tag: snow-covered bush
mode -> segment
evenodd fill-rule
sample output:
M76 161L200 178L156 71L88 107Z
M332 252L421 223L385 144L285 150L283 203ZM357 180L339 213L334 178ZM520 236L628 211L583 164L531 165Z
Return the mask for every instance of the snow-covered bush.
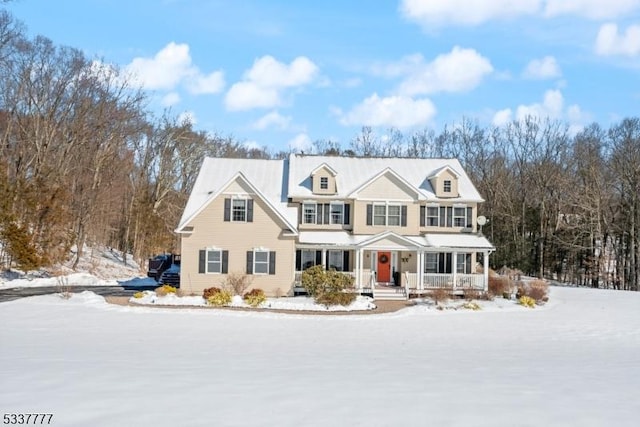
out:
M529 297L533 299L536 303L546 302L548 299L548 285L545 281L541 280L535 280L528 282L519 281L517 288L517 297L519 298L523 296Z
M251 290L251 291L244 294L243 300L248 304L253 307L257 307L258 306L266 301L266 297L264 291L261 289L256 288Z

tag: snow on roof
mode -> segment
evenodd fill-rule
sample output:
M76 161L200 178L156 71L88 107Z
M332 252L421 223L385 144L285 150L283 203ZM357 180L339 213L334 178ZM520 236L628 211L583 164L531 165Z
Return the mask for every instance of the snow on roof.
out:
M336 179L339 184L338 194L331 196L339 198L348 198L350 194L388 169L392 169L407 182L419 190L429 200L437 200L430 182L429 177L447 167L459 176L459 198L453 200L476 202L484 201L457 159L432 159L396 158L365 158L330 156L320 156L291 154L289 158L289 172L288 193L289 197L301 198L313 196L309 177L311 173L323 164L329 164L336 172Z
M205 158L182 216L178 230L185 226L190 220L234 180L239 177L245 180L258 191L282 218L290 224L294 231L297 218L297 212L296 208L287 207L287 197L286 193L288 177L288 163L282 160L246 159L214 158Z
M428 247L446 248L475 249L480 249L495 250L495 247L482 235L468 233L450 234L441 233L443 234L426 234L424 238Z

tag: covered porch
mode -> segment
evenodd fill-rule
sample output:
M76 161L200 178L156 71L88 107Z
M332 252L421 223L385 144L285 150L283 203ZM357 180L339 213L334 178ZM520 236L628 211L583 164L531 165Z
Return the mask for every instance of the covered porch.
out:
M354 236L341 232L316 232L302 233L296 252L296 268L294 280L294 289L302 293L301 282L302 271L312 265L322 265L326 268L344 272L354 278L354 291L380 299L405 299L412 295L421 295L436 289L446 289L453 293L463 293L467 288L482 292L488 290L488 258L494 248L483 236L472 234L431 234L420 236L404 236L389 231L372 236Z

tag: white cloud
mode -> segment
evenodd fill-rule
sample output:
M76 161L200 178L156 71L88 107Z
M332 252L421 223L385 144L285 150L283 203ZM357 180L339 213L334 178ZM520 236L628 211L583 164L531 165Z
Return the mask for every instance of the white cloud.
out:
M126 71L131 75L134 82L148 90L174 90L179 84L185 84L190 92L194 94L207 94L220 92L224 87L224 77L220 70L204 76L199 69L193 65L188 45L171 42L162 49L152 58L138 57L126 66Z
M244 142L244 147L249 150L258 150L262 148L258 142L254 140L249 140Z
M197 125L197 120L194 112L192 111L186 111L179 114L178 119L178 123L182 123L187 122L193 125Z
M562 15L574 15L596 20L609 19L626 15L640 7L640 0L514 0L402 0L400 7L401 11L405 17L422 25L427 28L451 24L456 25L477 25L494 20L501 20L527 16L554 17Z
M565 102L562 93L558 90L549 90L545 92L542 102L538 103L519 105L516 109L514 114L513 110L509 108L497 111L493 117L492 124L496 126L501 126L505 125L513 120L523 120L529 116L536 117L540 119L565 120L569 125L570 132L574 134L582 129L589 119L589 115L583 112L578 105L573 104L565 108Z
M303 86L313 82L318 76L319 68L306 57L297 57L288 65L280 62L270 56L265 56L256 60L251 69L245 72L242 81L234 84L226 94L225 103L228 110L236 111L257 108L268 108L283 105L283 94L285 89Z
M414 100L408 97L402 96L394 96L383 98L374 93L374 94L357 105L352 110L345 114L338 110L333 111L341 116L340 122L344 125L392 126L402 129L426 124L432 120L436 113L436 109L432 102L428 99L422 99Z
M403 14L409 19L426 26L449 24L475 25L495 19L504 19L524 15L536 14L540 9L541 0L488 0L480 1L458 0L402 0L400 8Z
M272 111L262 117L252 124L253 129L263 130L272 127L282 130L286 130L290 127L292 119L291 116L283 116L276 111Z
M169 107L173 106L177 104L181 101L181 99L180 95L176 92L171 92L162 97L161 101L161 105L164 107Z
M530 79L546 79L558 77L562 74L556 60L553 56L547 56L541 59L534 59L528 64L523 72L523 77Z
M640 6L640 0L550 0L546 0L544 15L550 17L567 14L571 14L596 20L609 19L615 18L627 14Z
M400 73L404 71L409 73L399 88L400 93L406 95L429 94L439 92L461 92L468 91L479 85L484 77L494 71L489 60L473 49L462 48L455 46L451 52L437 56L432 62L424 63L424 59L419 55L415 55L406 58L387 71L391 73Z
M595 44L595 50L597 54L605 56L618 55L633 57L640 54L640 25L632 25L628 27L624 33L619 33L617 24L612 23L608 23L601 26Z
M300 133L290 140L288 144L290 150L297 152L301 152L312 153L312 142L309 136L304 133Z

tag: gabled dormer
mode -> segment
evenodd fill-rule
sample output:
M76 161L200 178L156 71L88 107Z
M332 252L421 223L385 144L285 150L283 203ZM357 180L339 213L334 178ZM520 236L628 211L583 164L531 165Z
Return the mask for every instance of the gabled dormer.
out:
M437 198L455 198L459 197L459 174L450 167L448 166L444 166L433 172L428 178Z
M337 184L336 180L337 172L327 164L323 163L311 172L311 176L312 190L313 194L324 195L333 195L337 193Z

